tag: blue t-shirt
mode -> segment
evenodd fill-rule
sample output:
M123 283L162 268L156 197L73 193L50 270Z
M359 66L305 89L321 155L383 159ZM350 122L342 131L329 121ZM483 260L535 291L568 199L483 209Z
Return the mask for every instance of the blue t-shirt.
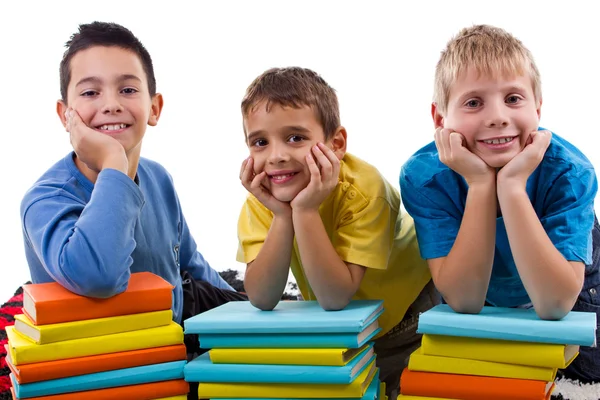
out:
M534 209L551 241L567 260L591 264L592 246L592 230L594 218L594 200L597 190L597 181L592 164L576 147L554 133L551 142L540 164L527 181L526 190ZM441 162L434 141L415 153L402 168L400 179L402 201L408 213L414 218L417 236L422 257L428 259L448 256L456 238L464 212L468 188L465 179ZM530 299L519 276L509 244L503 218L499 217L496 224L496 244L492 274L486 299L492 305L510 307L529 303Z
M233 290L208 263L199 252L186 223L171 177L159 163L140 158L135 182L122 172L112 169L100 171L95 185L77 169L71 152L47 171L24 196L21 205L21 217L26 256L33 283L39 283L55 281L75 293L92 297L110 297L125 290L131 272L149 271L164 278L174 286L172 310L174 320L180 324L183 307L183 295L180 270L187 270L197 280L206 281L219 288Z

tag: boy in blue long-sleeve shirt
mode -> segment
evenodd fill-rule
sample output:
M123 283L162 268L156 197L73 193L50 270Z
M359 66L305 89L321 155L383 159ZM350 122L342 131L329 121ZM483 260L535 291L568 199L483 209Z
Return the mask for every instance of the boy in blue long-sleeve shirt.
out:
M125 290L132 272L149 271L162 277L173 285L173 319L180 323L186 318L231 300L246 300L245 295L235 292L208 263L198 251L183 214L171 177L163 167L157 163L140 157L141 146L147 125L154 126L158 122L163 104L162 94L157 93L151 57L139 40L127 29L116 24L95 22L81 26L68 43L60 68L61 99L57 102L57 112L70 137L74 150L44 173L22 199L21 216L26 255L33 283L56 281L69 290L82 295L101 298L113 296Z

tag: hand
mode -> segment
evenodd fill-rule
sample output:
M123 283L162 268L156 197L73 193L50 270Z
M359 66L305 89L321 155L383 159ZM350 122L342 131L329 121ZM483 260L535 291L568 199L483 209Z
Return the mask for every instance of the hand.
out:
M311 175L310 181L306 188L299 192L291 203L292 210L308 209L317 210L321 204L333 190L337 185L339 180L340 162L334 152L322 143L318 143L306 157L307 164ZM318 160L320 167L316 164Z
M523 150L504 166L498 173L498 186L503 185L509 181L513 184L515 184L524 189L528 178L539 165L543 158L551 140L552 132L545 131L535 131L531 133Z
M128 160L123 146L115 139L88 127L81 119L77 111L70 108L65 112L66 122L66 129L70 134L70 141L78 158L89 168L95 172L99 172L106 168L113 168L127 174L128 170Z
M267 178L267 173L263 171L257 175L254 172L253 163L253 159L250 157L243 161L239 176L243 186L251 193L266 207L276 215L291 215L291 208L289 203L277 200L267 188L263 185L263 181Z
M469 186L479 183L486 183L495 178L495 170L487 164L479 157L466 148L464 138L459 132L454 132L450 129L438 128L435 133L435 142L439 155L440 161L464 178Z

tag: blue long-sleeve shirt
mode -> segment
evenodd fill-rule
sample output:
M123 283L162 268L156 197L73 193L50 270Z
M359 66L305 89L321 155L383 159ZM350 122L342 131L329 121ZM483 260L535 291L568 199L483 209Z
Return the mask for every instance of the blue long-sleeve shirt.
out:
M160 164L141 157L135 182L120 171L109 169L101 171L94 185L78 170L70 153L47 171L26 193L21 204L21 218L26 255L33 283L56 281L71 291L86 296L103 298L112 296L126 289L131 272L149 271L162 277L174 285L172 309L174 321L181 322L183 296L180 270L187 270L197 280L206 281L219 288L233 290L209 264L197 250L197 246L189 231L170 175Z

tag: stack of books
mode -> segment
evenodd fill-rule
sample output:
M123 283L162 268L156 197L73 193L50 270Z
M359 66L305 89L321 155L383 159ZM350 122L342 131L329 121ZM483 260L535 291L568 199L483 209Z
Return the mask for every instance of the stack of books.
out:
M6 362L11 371L12 393L14 399L42 400L107 399L185 399L190 387L183 377L183 369L187 358L181 326L172 321L172 285L158 276L147 272L132 273L127 290L113 297L104 299L89 298L72 293L57 283L32 284L24 286L23 314L15 316L15 325L6 328L8 338Z
M506 399L533 400L549 399L553 390L557 369L566 368L578 354L580 346L596 346L596 313L571 312L561 320L554 321L540 320L533 309L486 307L478 314L456 314L447 304L441 304L422 314L419 319L418 332L423 334L421 346L410 357L408 368L402 374L399 400L420 399L427 398L469 400L473 399L502 400Z
M184 368L185 381L198 383L198 399L242 399L246 398L313 399L337 398L374 400L385 397L378 377L379 371L375 364L376 358L371 341L380 331L377 320L383 311L383 303L379 301L360 301L352 301L345 309L338 311L324 311L316 301L281 301L273 311L260 311L247 302L231 302L184 321L185 333L197 334L201 348L212 349L189 363Z

